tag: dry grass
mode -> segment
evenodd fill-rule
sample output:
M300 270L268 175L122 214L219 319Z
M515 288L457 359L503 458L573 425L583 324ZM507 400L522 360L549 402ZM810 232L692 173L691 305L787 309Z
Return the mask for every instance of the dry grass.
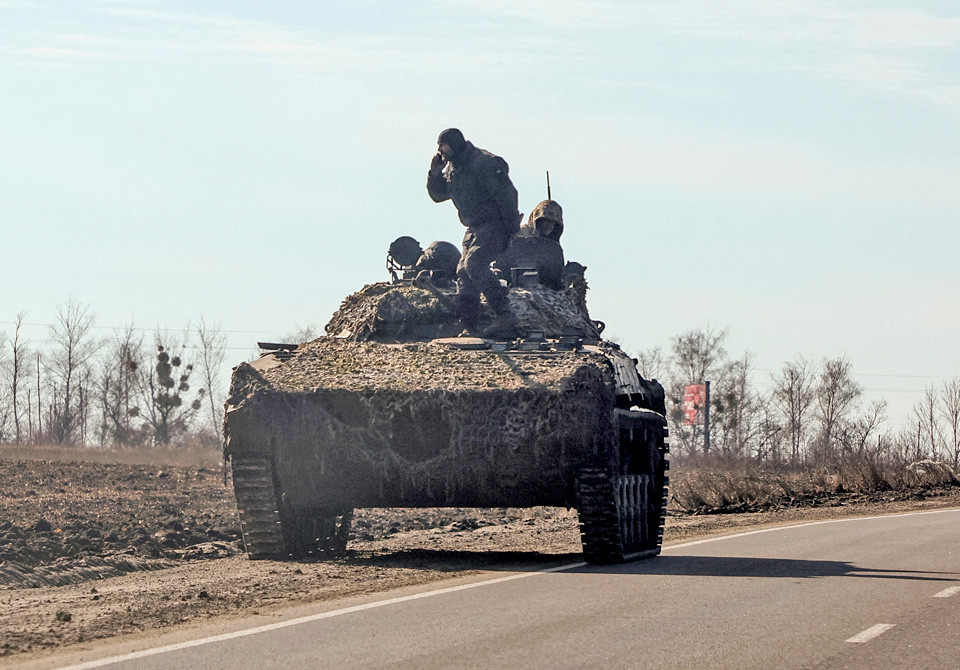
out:
M832 463L803 466L776 465L745 459L738 460L700 457L679 459L673 463L671 482L671 503L674 508L688 513L707 513L757 511L788 506L809 506L847 499L893 493L912 495L934 487L946 487L960 485L953 471L943 464L926 461L915 464L898 464L854 455Z

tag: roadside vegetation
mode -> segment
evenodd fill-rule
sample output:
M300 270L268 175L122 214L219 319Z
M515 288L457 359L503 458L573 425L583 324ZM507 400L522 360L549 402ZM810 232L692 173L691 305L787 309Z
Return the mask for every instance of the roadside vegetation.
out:
M836 504L855 495L919 495L933 487L954 486L960 459L960 377L927 388L904 427L888 428L885 401L863 402L863 388L853 379L851 363L841 356L814 362L799 356L766 376L763 394L758 390L750 353L733 360L725 350L726 331L708 328L685 332L672 340L670 351L651 349L637 357L642 375L659 379L666 390L672 457L672 504L687 512L757 511L785 506ZM708 444L702 420L688 423L683 411L684 387L710 380L710 438Z
M953 469L943 462L925 460L909 463L889 457L878 457L874 454L851 454L822 464L797 466L786 463L761 462L754 459L734 459L719 457L684 457L674 460L674 474L671 479L671 507L677 511L696 514L770 511L790 507L838 506L858 502L900 501L945 495L960 484Z
M884 401L867 402L844 356L813 361L798 356L774 372L755 371L750 353L732 359L725 347L727 331L708 327L682 333L671 340L669 349L654 348L638 354L638 366L645 377L659 379L666 391L672 455L672 508L691 513L758 510L835 502L851 495L908 492L954 485L960 464L960 376L927 388L903 427L890 427ZM149 334L131 324L103 337L89 308L72 300L59 306L46 339L28 342L22 335L27 314L17 314L6 332L0 332L0 443L10 448L42 447L85 452L143 450L193 456L187 460L215 462L219 452L226 382L223 371L227 340L219 328L203 320L176 332L160 328ZM709 444L701 420L689 422L683 407L684 387L711 381ZM296 342L312 339L315 334L309 328L286 338Z

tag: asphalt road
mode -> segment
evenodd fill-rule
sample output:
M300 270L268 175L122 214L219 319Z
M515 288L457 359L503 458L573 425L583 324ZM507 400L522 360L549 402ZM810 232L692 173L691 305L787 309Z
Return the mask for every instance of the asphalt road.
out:
M846 519L750 532L671 546L657 559L613 567L576 565L545 573L536 567L483 582L466 582L442 589L434 587L357 603L329 603L297 618L258 626L263 619L212 638L198 638L127 654L71 666L77 668L436 668L498 667L611 668L960 668L960 509L863 519Z

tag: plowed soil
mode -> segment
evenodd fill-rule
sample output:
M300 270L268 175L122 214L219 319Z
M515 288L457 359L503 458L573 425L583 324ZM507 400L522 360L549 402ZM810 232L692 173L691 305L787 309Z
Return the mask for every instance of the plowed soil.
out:
M292 562L249 561L243 552L231 485L214 456L192 463L177 463L177 456L152 453L118 455L77 452L32 452L0 448L0 665L13 665L46 650L122 634L176 626L218 615L249 614L291 604L333 599L493 570L541 568L581 559L576 512L560 508L504 509L358 510L347 556L333 560ZM954 486L905 492L831 497L824 507L793 507L750 513L668 517L666 542L750 526L804 520L960 505L960 490Z

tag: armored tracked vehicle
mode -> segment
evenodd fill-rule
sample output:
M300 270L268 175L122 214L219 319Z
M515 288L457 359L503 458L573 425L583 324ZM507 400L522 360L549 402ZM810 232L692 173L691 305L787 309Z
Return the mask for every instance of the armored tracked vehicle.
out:
M667 492L668 450L663 388L639 376L634 360L600 335L604 324L588 318L582 265L569 264L566 272L546 272L536 264L537 253L517 252L504 273L514 322L488 332L464 333L455 316L454 288L441 270L418 270L408 237L394 243L387 261L393 281L369 285L347 298L326 328L327 336L300 345L260 343L267 353L234 369L225 421L225 454L230 460L245 546L251 558L279 558L334 554L346 548L353 509L369 507L503 507L564 506L578 511L585 559L598 563L620 562L656 555L660 552ZM553 275L549 287L538 280L542 274Z

